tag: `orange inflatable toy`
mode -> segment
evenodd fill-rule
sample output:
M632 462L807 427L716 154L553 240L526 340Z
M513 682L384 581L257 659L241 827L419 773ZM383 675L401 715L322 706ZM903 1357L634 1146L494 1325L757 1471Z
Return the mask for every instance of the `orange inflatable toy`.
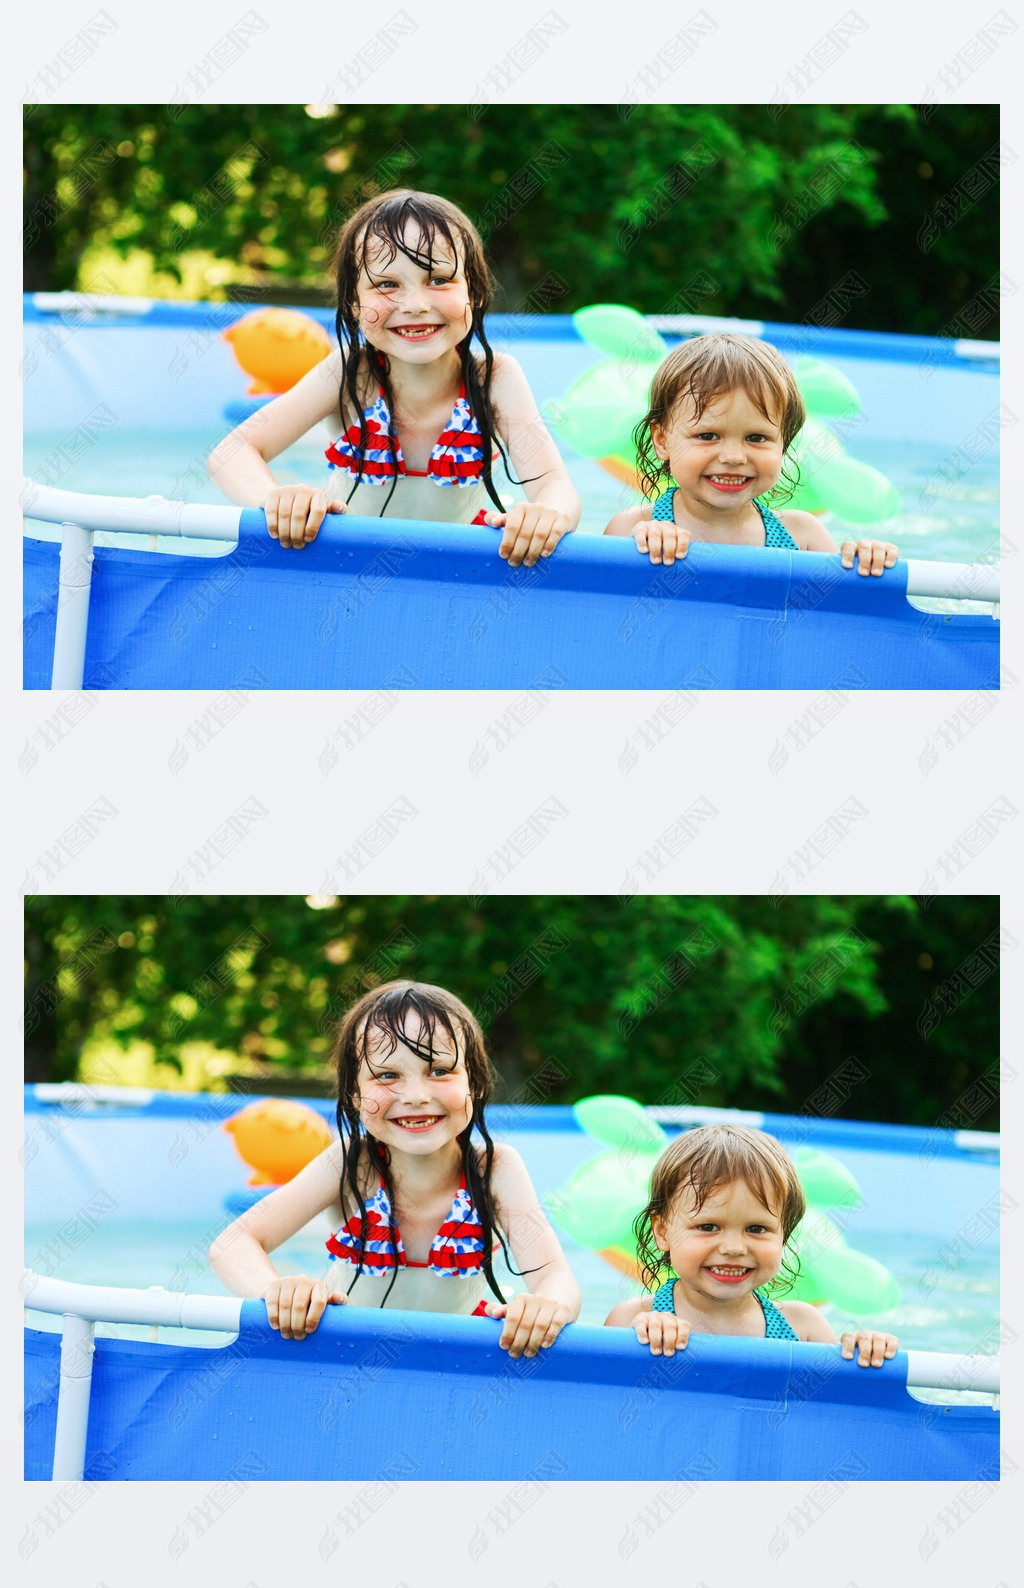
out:
M253 378L247 395L278 395L289 390L330 352L331 340L323 326L311 317L294 309L267 307L246 315L222 333L242 370Z
M313 1109L302 1103L281 1099L266 1099L253 1102L224 1123L222 1128L232 1135L235 1147L243 1161L254 1171L248 1182L250 1187L285 1184L330 1144L333 1137L327 1122Z

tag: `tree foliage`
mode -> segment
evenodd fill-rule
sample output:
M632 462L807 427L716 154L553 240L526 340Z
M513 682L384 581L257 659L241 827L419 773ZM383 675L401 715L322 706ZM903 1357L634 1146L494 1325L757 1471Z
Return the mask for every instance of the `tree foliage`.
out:
M323 292L333 238L343 218L367 195L402 183L444 193L479 221L508 308L572 310L592 301L616 301L648 313L693 312L832 323L839 286L854 271L860 286L842 294L841 323L889 330L997 336L996 320L957 331L950 322L992 280L997 268L997 191L976 174L998 138L997 107L643 105L491 106L479 114L464 106L339 106L327 117L312 117L299 105L69 106L29 106L26 136L26 287L35 291L91 287L78 270L90 244L149 251L158 270L174 273L188 250L206 250L233 263L257 291L294 301ZM972 199L950 205L946 196L966 178ZM922 229L943 204L937 234L922 239Z
M615 897L543 896L472 900L449 896L342 897L318 909L291 897L37 897L27 901L27 1079L73 1079L83 1043L93 1036L151 1043L159 1061L174 1067L184 1042L203 1040L253 1062L266 1077L329 1079L326 1064L333 1029L344 1007L367 987L398 974L447 986L466 1000L483 1021L507 1096L566 1102L599 1091L623 1093L647 1102L696 1103L932 1123L997 1062L997 1004L992 942L997 926L996 899L828 897L637 896L627 908ZM994 1128L994 1106L971 1118L977 1128ZM846 1066L847 1081L841 1097L830 1080ZM956 981L957 969L970 961L975 971Z

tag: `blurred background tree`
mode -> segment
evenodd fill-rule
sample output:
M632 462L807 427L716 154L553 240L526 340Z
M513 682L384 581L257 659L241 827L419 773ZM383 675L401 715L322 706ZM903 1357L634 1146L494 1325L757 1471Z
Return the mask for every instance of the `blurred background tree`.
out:
M243 897L99 897L31 897L26 905L27 1080L138 1081L195 1088L330 1092L330 1038L342 1010L365 989L397 975L442 984L461 996L481 1018L502 1079L501 1097L567 1102L601 1090L631 1095L646 1103L690 1103L931 1124L997 1063L998 1050L997 899L993 897L711 896L637 896L626 909L616 897L556 896L489 898L477 903L460 896ZM852 1058L839 1101L813 1101ZM996 1129L996 1102L981 1100L973 1127Z
M296 106L42 106L27 107L25 153L25 290L103 290L207 298L256 293L263 302L328 303L331 244L341 222L362 199L397 184L442 192L480 222L503 296L497 307L569 312L591 301L615 301L649 313L688 312L831 324L828 296L854 273L861 286L842 294L841 324L915 333L998 337L997 106L682 106L493 106L478 114L456 105ZM946 197L965 178L963 203Z

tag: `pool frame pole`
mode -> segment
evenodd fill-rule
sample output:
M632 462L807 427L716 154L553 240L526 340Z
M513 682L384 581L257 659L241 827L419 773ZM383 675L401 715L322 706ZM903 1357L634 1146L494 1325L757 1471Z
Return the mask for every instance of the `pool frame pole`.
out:
M51 688L78 690L82 688L89 617L93 560L93 532L75 523L65 521L62 526L58 596L51 682Z
M94 1323L71 1313L63 1313L59 1387L52 1478L58 1481L79 1481L84 1475L94 1352Z

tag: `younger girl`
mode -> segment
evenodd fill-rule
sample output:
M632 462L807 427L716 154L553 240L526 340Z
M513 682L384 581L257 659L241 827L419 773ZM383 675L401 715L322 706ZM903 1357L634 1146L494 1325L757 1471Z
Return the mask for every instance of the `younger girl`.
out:
M315 537L327 511L505 526L498 553L513 566L546 557L579 520L581 504L516 360L491 351L483 327L493 294L480 236L460 209L436 195L395 189L370 200L357 209L341 230L336 255L337 301L336 324L339 348L284 394L249 418L210 454L209 472L216 485L236 504L264 508L270 533L285 547L300 549ZM330 492L303 485L278 486L267 464L324 418L330 421L337 439L325 453L341 484ZM505 510L492 479L492 464L500 455L509 474L505 448L528 500ZM483 351L480 359L471 351L474 337Z
M817 1307L797 1301L771 1301L769 1292L788 1283L776 1277L788 1266L783 1249L805 1212L805 1199L793 1164L777 1142L762 1132L734 1125L714 1125L686 1132L669 1145L654 1167L649 1202L635 1223L643 1280L656 1294L620 1303L605 1320L608 1326L630 1326L654 1354L673 1355L676 1348L685 1348L691 1332L836 1343L836 1337ZM857 1350L859 1365L879 1366L898 1351L899 1339L870 1329L842 1335L842 1355L851 1360ZM667 1269L676 1275L661 1282Z
M483 1118L493 1079L480 1026L464 1003L440 987L396 980L365 994L345 1015L336 1044L339 1140L289 1182L254 1205L214 1241L209 1254L210 1267L235 1294L265 1299L270 1324L286 1338L303 1339L315 1329L328 1303L504 1317L500 1343L512 1355L532 1357L578 1315L581 1294L516 1150L492 1143ZM325 1244L341 1273L338 1280L278 1276L267 1255L319 1213L328 1209L334 1231ZM492 1271L493 1252L499 1247L508 1259L508 1246L529 1289L505 1302Z
M654 375L648 412L635 433L643 492L654 503L624 510L611 519L604 534L633 536L638 549L666 567L685 556L691 540L827 552L838 550L832 538L814 514L796 509L776 514L769 503L788 499L795 481L786 481L786 454L807 416L792 370L773 347L755 339L724 332L684 341L665 358ZM856 557L859 573L880 575L898 559L898 547L884 541L844 541L841 552L843 568L851 568Z

